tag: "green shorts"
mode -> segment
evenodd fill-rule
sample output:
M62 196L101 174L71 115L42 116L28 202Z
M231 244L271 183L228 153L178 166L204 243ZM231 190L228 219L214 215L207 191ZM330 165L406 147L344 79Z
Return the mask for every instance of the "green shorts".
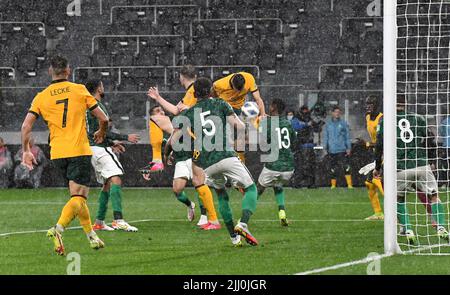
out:
M88 186L90 182L91 170L91 156L80 156L76 157L55 159L51 161L60 169L64 177L69 181L71 180L80 185Z

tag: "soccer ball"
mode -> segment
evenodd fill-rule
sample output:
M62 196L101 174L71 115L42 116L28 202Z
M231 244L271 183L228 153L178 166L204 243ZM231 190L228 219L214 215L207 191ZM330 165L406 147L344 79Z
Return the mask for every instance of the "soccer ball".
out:
M241 110L245 117L250 118L254 118L258 116L260 112L259 108L256 102L250 101L248 102L244 102L246 103L242 106Z

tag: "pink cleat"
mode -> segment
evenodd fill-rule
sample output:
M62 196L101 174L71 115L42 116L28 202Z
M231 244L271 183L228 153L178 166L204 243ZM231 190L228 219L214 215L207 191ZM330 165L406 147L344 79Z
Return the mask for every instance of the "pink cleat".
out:
M147 180L150 179L149 174L162 171L164 170L164 164L161 162L150 162L148 165L138 170Z
M217 230L221 229L221 227L220 223L215 224L210 222L208 222L208 223L202 226L200 226L201 229L206 230Z

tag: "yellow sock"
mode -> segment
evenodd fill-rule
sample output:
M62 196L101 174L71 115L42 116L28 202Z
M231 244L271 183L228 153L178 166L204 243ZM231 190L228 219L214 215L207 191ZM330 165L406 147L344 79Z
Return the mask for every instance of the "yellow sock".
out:
M203 185L196 187L196 189L202 202L204 207L206 208L208 216L208 221L213 222L217 221L217 214L214 206L213 197L211 191L207 185L203 184Z
M84 232L87 234L91 232L92 232L93 228L92 229L92 224L90 216L89 208L88 208L86 200L84 198L84 201L79 212L78 218L79 217L80 224L82 227Z
M155 162L161 162L162 160L162 152L163 134L163 130L155 123L151 120L150 121L149 127L150 139L150 143L152 147L152 161Z
M336 179L331 179L331 187L334 187L332 188L336 187Z
M241 162L245 164L245 152L236 152Z
M376 185L367 181L365 183L368 190L368 196L375 214L383 213L382 212L378 196L377 189Z
M78 196L72 196L70 199L63 208L59 219L57 223L58 224L65 228L70 224L73 219L77 217L82 206L83 201L85 201L84 197Z
M348 187L353 187L352 182L352 176L350 175L345 175L345 177L347 184Z
M380 179L378 178L374 178L372 181L372 182L378 189L383 196L384 196L384 191L382 183Z

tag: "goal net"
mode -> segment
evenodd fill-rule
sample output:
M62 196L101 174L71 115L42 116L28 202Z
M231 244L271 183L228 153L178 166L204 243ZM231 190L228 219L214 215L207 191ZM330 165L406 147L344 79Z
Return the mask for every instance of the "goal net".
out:
M395 198L397 228L392 229L396 221L390 224L392 230L396 231L396 242L403 253L426 254L450 254L448 237L450 205L448 200L449 186L450 128L450 49L450 0L389 0L395 3L396 38L395 42L396 50L395 62L396 72L395 94L385 91L384 98L386 106L394 110L394 115L384 121L384 129L395 128L396 145L384 146L385 155L390 152L395 154L395 174L393 179L385 178L385 185L395 180L394 189L395 195L390 197Z

